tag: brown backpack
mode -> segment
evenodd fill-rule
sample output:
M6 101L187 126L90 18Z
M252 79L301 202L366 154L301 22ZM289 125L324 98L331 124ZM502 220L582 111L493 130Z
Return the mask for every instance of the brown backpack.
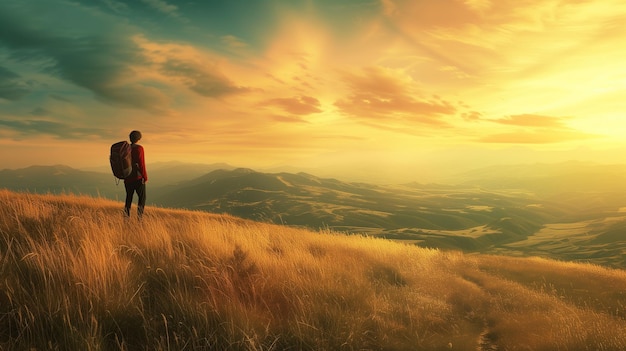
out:
M111 168L114 176L120 179L124 179L130 176L133 169L132 164L131 149L131 145L126 141L122 141L115 143L111 146L110 159Z

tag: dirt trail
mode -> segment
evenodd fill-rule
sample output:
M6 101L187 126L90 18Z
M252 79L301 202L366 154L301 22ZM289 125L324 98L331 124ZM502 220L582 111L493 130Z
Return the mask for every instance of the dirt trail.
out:
M497 351L498 347L492 334L489 326L486 320L484 322L484 328L478 339L477 351Z
M482 330L477 339L476 351L495 351L499 350L497 343L497 337L493 332L490 324L487 319L487 310L486 312L487 305L483 305L479 312L482 316ZM479 289L486 296L490 296L491 294L485 287L483 281L486 279L491 279L493 278L484 272L472 272L472 274L464 274L462 277L468 282L472 284Z

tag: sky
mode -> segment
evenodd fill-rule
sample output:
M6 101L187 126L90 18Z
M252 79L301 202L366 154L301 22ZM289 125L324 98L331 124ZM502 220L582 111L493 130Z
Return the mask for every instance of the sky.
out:
M626 41L626 2L617 0L126 0L2 0L0 9L0 168L63 164L79 168L107 165L110 144L127 138L131 130L141 130L147 163L173 160L202 163L222 162L257 169L287 166L305 169L336 169L338 174L403 174L418 180L444 172L501 163L507 164L577 160L621 163L626 147Z

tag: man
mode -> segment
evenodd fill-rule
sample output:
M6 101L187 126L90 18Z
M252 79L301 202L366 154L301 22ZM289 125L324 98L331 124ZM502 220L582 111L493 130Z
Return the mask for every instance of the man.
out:
M130 211L135 191L138 196L138 208L137 210L138 218L141 219L143 214L146 200L146 188L145 184L148 180L147 172L145 167L144 150L142 146L137 144L142 137L141 131L133 130L129 136L131 144L131 154L133 170L130 176L124 179L124 181L126 192L125 215L130 218Z

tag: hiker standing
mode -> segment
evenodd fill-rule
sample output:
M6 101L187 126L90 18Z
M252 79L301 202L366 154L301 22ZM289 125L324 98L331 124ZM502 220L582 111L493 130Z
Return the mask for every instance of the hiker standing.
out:
M132 166L133 169L130 175L124 179L125 188L126 190L125 215L130 218L130 211L135 191L138 196L138 206L137 210L138 218L141 219L143 214L146 200L146 188L145 184L148 180L147 172L145 167L144 150L142 146L137 144L142 137L141 131L134 130L130 134Z

